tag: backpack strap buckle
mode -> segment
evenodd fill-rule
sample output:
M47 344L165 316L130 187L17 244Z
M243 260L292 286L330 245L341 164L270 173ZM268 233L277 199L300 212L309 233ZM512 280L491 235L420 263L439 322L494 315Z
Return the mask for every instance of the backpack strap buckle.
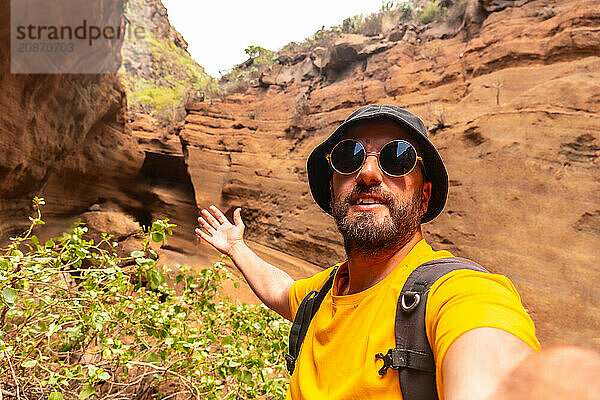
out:
M389 349L386 355L379 353L375 355L376 359L381 359L384 363L378 372L381 377L386 374L389 368L397 370L401 367L398 364L398 359L394 360L394 356L397 355L396 349Z
M388 369L398 370L401 368L408 368L428 372L435 372L435 362L432 355L423 352L407 349L398 348L388 349L386 356L381 353L376 354L375 358L383 360L384 364L378 372L381 376L386 374Z
M296 358L292 355L288 353L285 355L286 365L288 370L290 374L292 374L295 368Z

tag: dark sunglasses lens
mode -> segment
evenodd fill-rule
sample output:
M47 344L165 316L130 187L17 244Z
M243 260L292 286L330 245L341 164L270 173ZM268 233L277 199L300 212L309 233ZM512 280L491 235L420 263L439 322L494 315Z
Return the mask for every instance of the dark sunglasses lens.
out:
M345 140L336 145L331 154L331 162L333 166L338 172L346 174L352 173L358 170L362 164L365 156L365 151L363 146L359 142L351 140Z
M383 170L392 175L404 175L411 171L414 167L416 163L417 157L416 151L412 145L405 141L393 141L383 147L380 153L380 163Z

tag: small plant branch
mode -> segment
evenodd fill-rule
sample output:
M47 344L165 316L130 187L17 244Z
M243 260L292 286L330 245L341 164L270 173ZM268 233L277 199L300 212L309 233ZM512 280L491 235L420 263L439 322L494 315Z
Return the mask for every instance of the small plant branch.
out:
M6 358L8 363L10 367L11 374L16 387L16 394L17 400L20 400L20 386L19 381L16 376L13 364L11 360L11 356L9 352L6 350L4 350L3 353Z
M493 88L496 90L495 97L495 101L496 105L500 105L500 90L503 86L503 82L496 81L491 84L484 84L483 87L486 88Z

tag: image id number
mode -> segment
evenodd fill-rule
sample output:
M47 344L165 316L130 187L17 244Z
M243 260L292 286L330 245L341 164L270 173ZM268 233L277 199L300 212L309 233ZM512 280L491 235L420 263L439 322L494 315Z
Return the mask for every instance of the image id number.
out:
M69 53L74 51L74 43L19 43L18 52L35 53Z

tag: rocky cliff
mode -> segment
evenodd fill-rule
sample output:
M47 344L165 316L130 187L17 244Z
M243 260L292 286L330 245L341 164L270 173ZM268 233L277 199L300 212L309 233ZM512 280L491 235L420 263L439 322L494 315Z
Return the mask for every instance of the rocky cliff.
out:
M126 79L126 85L139 79L147 79L155 90L150 94L159 96L177 86L178 80L189 80L187 74L204 73L185 51L186 41L171 27L164 7L160 1L132 1L122 10L123 22L129 20L129 29L139 28L144 43L136 45L137 36L129 32L125 40L115 44L122 48L124 75L93 74L85 75L37 75L11 74L9 62L10 48L10 0L1 0L2 21L0 63L0 146L3 156L0 160L0 246L10 236L21 232L29 222L27 218L31 210L31 198L36 195L46 198L47 205L43 209L46 228L38 234L44 237L60 233L78 219L87 223L92 238L102 231L114 233L119 241L134 235L140 226L149 225L153 219L169 217L181 226L176 229L177 239L171 244L175 254L194 252L193 225L197 212L179 138L170 130L160 130L161 122L142 113L131 126L127 123L128 99L121 80ZM150 96L142 90L129 96ZM135 97L129 110L136 110ZM176 105L166 101L166 110ZM196 80L185 84L194 85Z
M0 32L0 148L0 237L4 238L21 231L31 210L31 198L35 195L44 196L49 201L44 214L48 221L61 221L59 229L64 229L67 218L85 211L91 204L111 198L120 199L130 198L136 175L143 162L143 154L131 136L125 133L124 113L126 106L125 94L116 76L96 74L80 75L41 75L11 74L9 62L10 50L10 1L2 0L0 4L1 25Z
M155 116L158 123L162 125L173 125L185 117L184 104L191 99L199 99L212 94L218 90L216 80L205 72L197 62L193 60L187 50L188 45L184 38L170 23L167 10L160 0L129 0L125 7L124 16L128 23L128 33L122 47L123 60L121 74L128 97L129 116L133 119L134 115L139 112Z
M424 226L426 237L435 248L446 248L460 256L472 258L495 272L506 274L515 282L536 324L542 342L579 342L600 346L600 293L595 286L600 276L600 175L598 171L600 148L600 2L596 0L544 1L469 1L461 21L426 25L407 22L380 36L342 35L324 47L311 48L303 53L280 54L279 61L262 74L259 84L245 92L225 97L221 101L199 102L190 106L183 131L184 154L199 208L215 203L230 215L236 207L242 207L250 239L268 247L324 267L344 258L340 237L332 220L315 205L309 191L305 168L307 156L354 108L367 103L388 103L407 108L423 118L447 166L450 178L450 195L444 214Z

